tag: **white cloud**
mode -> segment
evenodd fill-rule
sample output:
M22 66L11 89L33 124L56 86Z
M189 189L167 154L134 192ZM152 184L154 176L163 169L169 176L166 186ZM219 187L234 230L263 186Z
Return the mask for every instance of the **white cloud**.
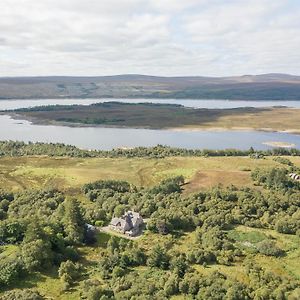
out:
M169 12L178 12L197 6L204 4L208 2L207 0L150 0L149 3L152 8L158 11ZM211 0L211 4L212 2L214 0Z
M266 0L142 0L25 0L0 0L0 76L43 75L99 75L129 73L138 73L162 75L225 75L249 73L278 72L300 73L300 3L295 0L276 1Z

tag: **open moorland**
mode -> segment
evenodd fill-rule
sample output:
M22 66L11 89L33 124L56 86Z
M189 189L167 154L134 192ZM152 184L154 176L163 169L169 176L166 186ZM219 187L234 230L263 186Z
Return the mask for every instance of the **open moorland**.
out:
M26 187L37 188L43 187L50 188L56 188L64 190L80 189L81 185L101 179L125 180L133 184L139 186L151 187L163 180L170 177L181 175L185 176L186 182L184 189L185 192L195 192L215 186L219 185L228 186L232 184L238 186L254 186L250 176L251 172L257 167L268 168L279 166L280 164L272 159L274 157L267 157L264 159L254 159L247 157L169 157L161 159L137 158L79 158L36 156L29 157L4 157L0 158L0 186L16 191L28 188ZM300 166L300 157L289 157L290 160Z
M300 113L299 109L286 108L282 107L264 108L247 108L225 109L193 109L184 107L179 105L163 104L149 104L144 103L136 104L112 102L105 102L87 106L79 105L65 106L61 105L19 109L9 113L15 118L23 118L31 120L33 123L44 124L60 124L70 126L105 126L124 127L147 128L157 129L164 128L174 128L179 130L190 129L220 129L224 130L229 129L248 129L274 131L300 132Z

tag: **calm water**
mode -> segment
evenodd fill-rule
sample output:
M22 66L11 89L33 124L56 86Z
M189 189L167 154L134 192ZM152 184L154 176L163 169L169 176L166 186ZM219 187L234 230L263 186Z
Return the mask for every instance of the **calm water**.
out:
M87 128L74 128L62 126L51 126L33 125L27 121L14 120L7 116L0 116L0 140L9 140L51 142L61 142L74 145L81 148L90 149L100 149L107 150L119 147L152 146L159 144L185 148L195 149L199 148L216 149L234 148L241 149L248 149L252 146L256 149L267 149L271 148L262 143L269 141L276 141L294 143L300 150L300 135L279 133L232 131L221 132L201 131L180 132L168 130L131 129L117 128L95 128L91 127Z
M139 103L143 102L180 104L187 107L198 108L227 108L250 107L260 107L285 106L295 108L300 108L300 101L240 101L218 100L190 100L168 99L163 100L161 99L47 99L45 100L0 100L0 110L4 110L38 106L45 105L49 105L62 104L66 105L77 104L90 105L88 104L110 101L115 101L127 103Z

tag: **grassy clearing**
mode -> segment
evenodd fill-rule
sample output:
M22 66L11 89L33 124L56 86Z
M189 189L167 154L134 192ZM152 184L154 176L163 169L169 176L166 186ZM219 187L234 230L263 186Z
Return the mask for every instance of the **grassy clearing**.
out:
M62 282L58 279L58 272L56 268L47 271L42 274L40 273L35 273L28 277L24 280L18 282L15 286L16 289L22 289L31 288L37 291L42 295L47 296L47 299L74 300L80 299L80 293L76 285L72 290L62 293L63 286Z
M40 157L0 158L0 187L12 190L16 190L28 188L51 187L62 189L79 188L86 183L101 179L111 179L126 180L138 186L151 186L170 176L184 175L188 183L185 187L185 192L195 192L199 190L221 184L225 186L232 184L239 186L252 186L249 170L252 170L257 167L272 167L279 164L270 157L260 160L256 160L246 157L173 157L162 159L135 158L131 159L121 158L109 159L111 158L89 158L85 159L75 158L60 158L44 157ZM291 159L296 165L300 165L300 158L293 158Z
M204 267L200 265L195 265L194 268L201 274L205 276L217 271L223 274L231 279L239 281L239 282L247 284L249 280L248 275L247 277L245 269L241 264L238 264L230 266L220 265L211 265L207 267Z
M277 246L286 251L286 256L278 258L267 256L255 253L252 258L256 263L265 269L281 276L291 277L293 278L300 279L300 238L294 235L281 234L273 230L252 228L244 226L238 226L235 228L228 231L228 235L237 242L236 246L250 253L254 250L248 247L244 247L243 243L247 242L254 245L259 242L266 239L272 239L276 242ZM204 275L210 274L214 271L218 271L229 277L245 283L247 282L248 278L245 273L245 269L241 261L237 262L230 266L220 265L211 265L207 267L196 265L194 266L197 271ZM195 232L183 234L176 242L173 249L182 252L188 252L190 245L194 244L196 240ZM151 237L150 243L155 240L155 237Z
M236 230L232 230L228 232L228 236L236 241L241 243L246 242L248 242L252 244L255 244L264 240L268 238L264 233L255 231L243 232Z
M235 228L235 235L240 237L241 235L245 240L245 236L249 238L249 242L251 242L251 238L256 240L260 239L264 236L275 240L278 247L286 251L286 256L279 258L270 257L262 255L256 254L253 258L258 264L267 269L281 276L286 276L295 278L300 279L300 238L294 235L281 234L273 230L263 229L259 229L251 228L244 226L239 226Z

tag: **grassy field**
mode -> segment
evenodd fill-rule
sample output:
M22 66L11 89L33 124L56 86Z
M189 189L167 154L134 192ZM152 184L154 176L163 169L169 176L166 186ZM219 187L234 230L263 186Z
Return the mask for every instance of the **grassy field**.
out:
M250 171L258 167L272 167L280 164L274 162L272 156L257 160L246 157L187 157L183 158L179 157L175 157L160 159L156 159L136 158L132 159L120 158L113 159L109 158L89 158L85 159L75 158L54 158L53 157L28 157L12 158L8 157L0 158L0 187L13 190L24 189L28 187L34 188L42 187L53 187L61 189L77 189L86 183L101 179L115 179L126 180L138 186L151 186L170 176L183 175L186 179L185 192L194 192L220 184L226 186L232 184L239 186L252 186L252 182L250 178ZM300 158L290 158L299 166L300 166Z
M78 105L70 106L50 106L28 109L23 109L16 111L19 117L29 119L35 123L44 124L51 124L59 123L65 125L81 126L84 125L100 125L122 127L157 128L177 128L210 129L214 128L227 129L249 129L263 130L300 132L300 126L299 109L279 107L269 108L247 108L221 109L192 109L177 105L163 104L142 104L112 103L113 102L87 106L82 106ZM15 114L13 111L12 115L14 118Z

